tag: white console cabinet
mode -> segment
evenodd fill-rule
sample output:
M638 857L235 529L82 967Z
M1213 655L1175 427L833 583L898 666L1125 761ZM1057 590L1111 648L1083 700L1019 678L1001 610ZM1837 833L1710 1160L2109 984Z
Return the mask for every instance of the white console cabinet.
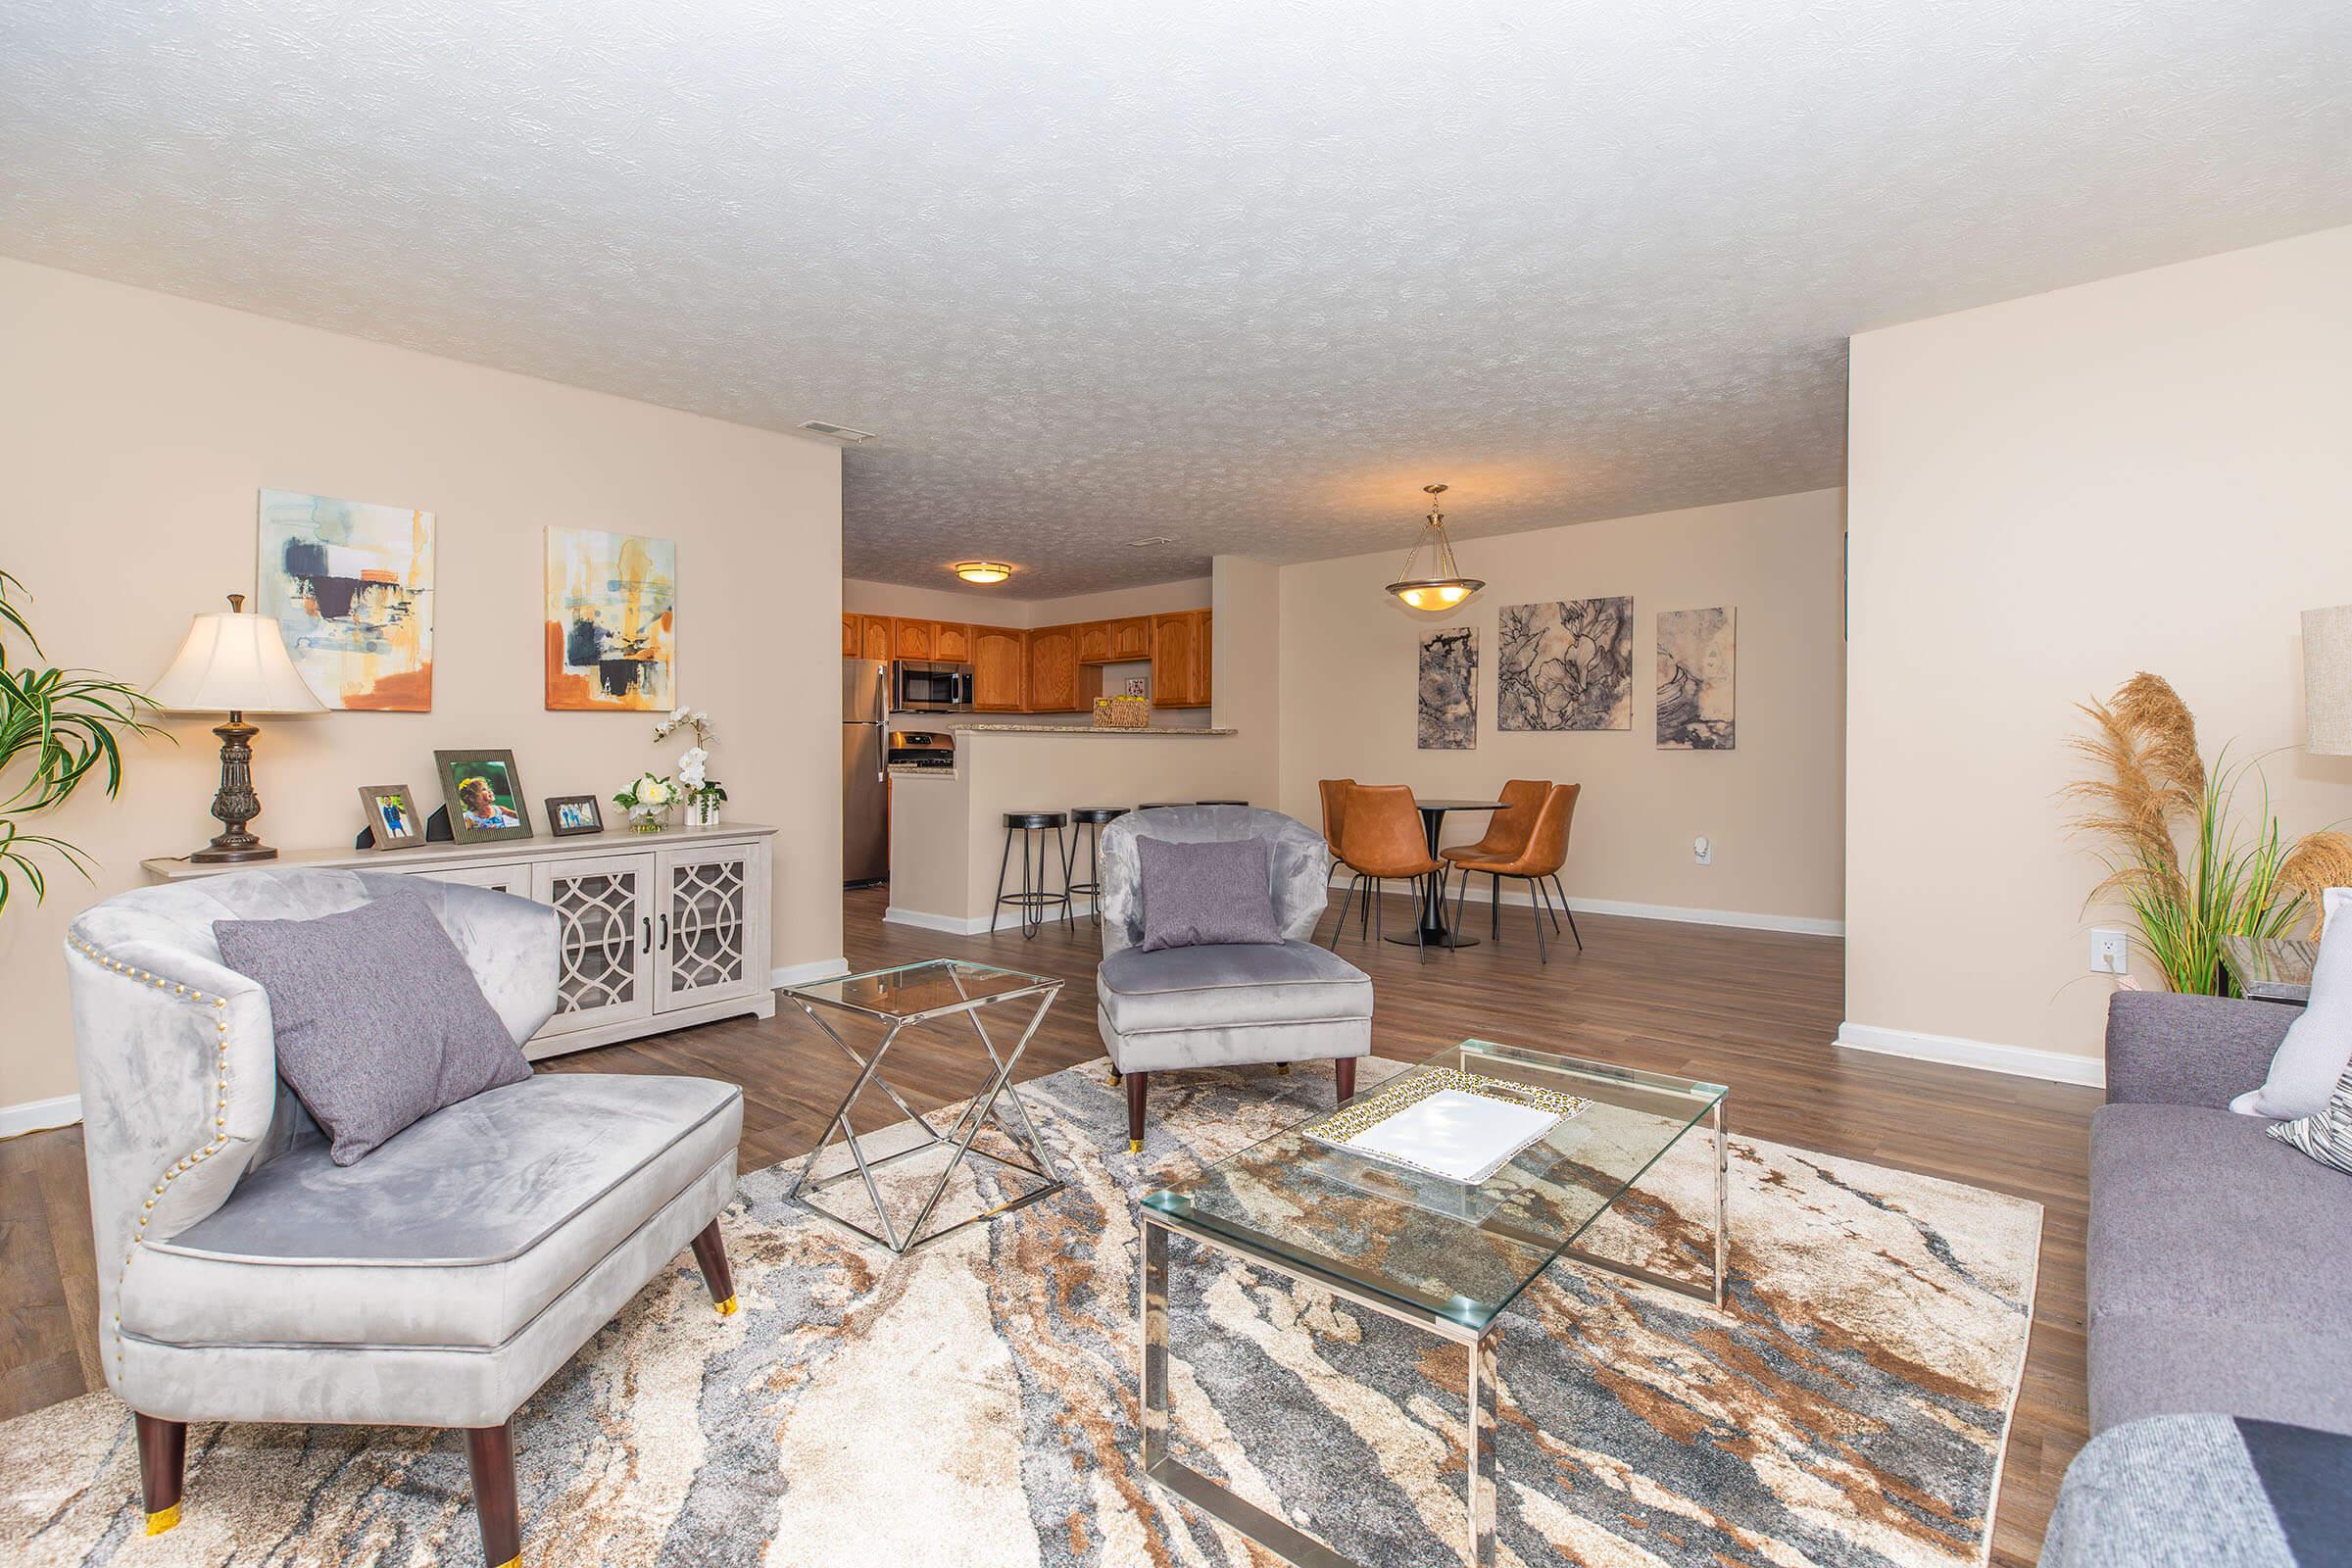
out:
M522 896L554 906L561 921L558 1011L524 1049L533 1059L734 1015L773 1016L769 926L772 827L725 825L646 835L623 830L560 839L542 838L473 846L435 844L408 850L282 853L276 859L246 865L201 865L171 858L143 861L149 876L166 881L283 866L388 872L462 882Z

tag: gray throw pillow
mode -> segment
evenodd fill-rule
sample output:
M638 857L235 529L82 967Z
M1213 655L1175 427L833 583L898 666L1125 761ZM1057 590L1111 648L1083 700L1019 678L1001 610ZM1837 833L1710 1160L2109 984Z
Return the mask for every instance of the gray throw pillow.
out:
M346 911L310 919L215 921L213 929L225 965L261 984L270 1003L277 1071L331 1141L332 1161L351 1165L416 1120L491 1088L526 1080L530 1067L456 947L421 897L383 897Z
M1226 842L1170 842L1140 835L1137 839L1142 892L1144 936L1139 948L1144 952L1216 944L1279 944L1283 940L1273 907L1269 848L1259 838Z

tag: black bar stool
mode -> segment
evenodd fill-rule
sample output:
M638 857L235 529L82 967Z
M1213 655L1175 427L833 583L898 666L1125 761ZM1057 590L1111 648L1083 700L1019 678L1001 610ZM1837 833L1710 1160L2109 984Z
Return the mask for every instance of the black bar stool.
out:
M1093 898L1092 920L1097 927L1101 926L1099 864L1100 827L1127 813L1128 808L1121 807L1078 807L1068 812L1072 827L1064 864L1064 889L1071 898L1082 891ZM1082 834L1085 839L1089 861L1089 879L1073 881L1075 859Z
M1047 889L1048 844L1042 833L1051 829L1054 862L1066 860L1062 830L1069 819L1064 812L1004 812L1005 839L990 930L994 934L1002 906L1011 904L1020 909L1023 938L1033 941L1046 921L1045 910L1058 904L1066 926L1070 916L1070 902L1067 888L1057 893ZM1009 894L1003 891L1015 832L1020 833L1023 851L1023 874L1019 893ZM1033 883L1031 851L1034 845L1035 867Z
M1203 807L1247 807L1250 805L1249 801L1235 800L1202 800L1194 804Z
M1158 802L1153 804L1148 802L1141 805L1138 808L1143 810L1179 808L1197 803Z

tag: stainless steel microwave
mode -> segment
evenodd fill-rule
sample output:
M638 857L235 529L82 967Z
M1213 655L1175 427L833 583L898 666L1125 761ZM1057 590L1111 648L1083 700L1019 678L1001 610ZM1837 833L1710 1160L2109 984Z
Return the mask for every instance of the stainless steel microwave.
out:
M971 664L933 662L902 661L893 664L892 709L897 711L970 711L973 704L973 673Z

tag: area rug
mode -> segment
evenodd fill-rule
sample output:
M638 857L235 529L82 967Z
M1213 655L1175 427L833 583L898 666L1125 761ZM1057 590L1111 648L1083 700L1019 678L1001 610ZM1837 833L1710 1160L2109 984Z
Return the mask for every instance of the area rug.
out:
M784 1202L787 1167L751 1172L723 1224L743 1312L717 1318L684 1257L536 1395L514 1419L527 1565L1261 1565L1277 1560L1146 1482L1137 1469L1136 1195L1329 1105L1328 1071L1209 1073L1156 1084L1147 1154L1126 1154L1123 1101L1099 1062L1024 1086L1043 1137L1068 1167L1070 1189L899 1261ZM2041 1221L2036 1203L1738 1137L1731 1146L1731 1296L1724 1311L1570 1263L1555 1264L1502 1321L1497 1437L1499 1561L1505 1564L1981 1564L2028 1336ZM1415 1568L1461 1562L1462 1352L1413 1329L1175 1242L1171 1335L1178 1445L1188 1461L1364 1564ZM129 1415L99 1393L0 1425L0 1560L188 1568L250 1564L413 1565L479 1560L462 1442L416 1431L213 1425L191 1428L184 1521L163 1537L143 1538ZM1602 1252L1699 1274L1713 1170L1703 1135L1658 1165L1591 1241ZM992 1184L958 1179L946 1202L975 1213ZM897 1202L928 1155L892 1165Z

